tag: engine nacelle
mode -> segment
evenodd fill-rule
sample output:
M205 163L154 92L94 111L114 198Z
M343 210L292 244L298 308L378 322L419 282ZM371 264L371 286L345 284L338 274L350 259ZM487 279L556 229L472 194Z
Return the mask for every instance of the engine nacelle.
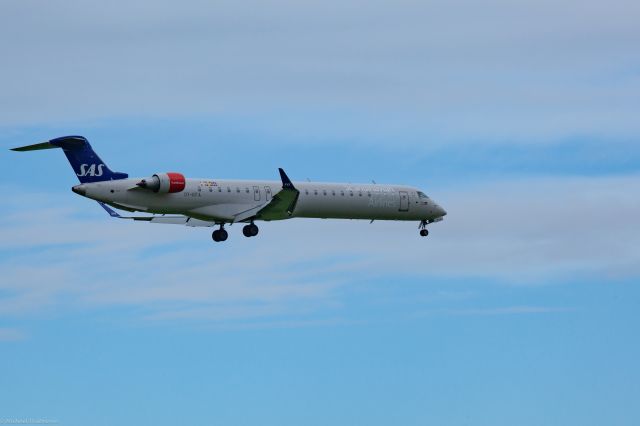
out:
M151 190L157 193L175 193L183 191L186 185L186 180L183 174L172 172L165 173L155 174L150 178L144 179L137 184L139 187Z

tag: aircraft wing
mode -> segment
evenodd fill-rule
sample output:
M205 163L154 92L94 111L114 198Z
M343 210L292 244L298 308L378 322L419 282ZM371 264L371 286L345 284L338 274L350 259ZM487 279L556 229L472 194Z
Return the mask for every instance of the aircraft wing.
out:
M138 221L145 221L153 223L170 224L180 224L193 227L211 227L217 224L214 222L205 221L181 215L171 216L164 215L142 216L122 216L103 202L97 202L101 207L107 211L110 216L121 219L128 219Z
M233 220L236 222L240 222L252 219L273 220L286 219L292 215L300 193L293 185L291 181L282 168L278 168L283 185L282 188L278 193L274 194L270 202L257 206L243 212L238 213Z

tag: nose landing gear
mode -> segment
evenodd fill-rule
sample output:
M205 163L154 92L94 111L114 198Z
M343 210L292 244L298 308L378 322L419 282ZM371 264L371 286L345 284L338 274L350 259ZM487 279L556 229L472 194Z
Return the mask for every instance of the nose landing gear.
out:
M258 235L259 229L257 225L255 225L252 221L252 223L243 227L243 235L246 237L253 237L257 235Z
M228 233L224 228L224 224L220 224L220 229L216 230L214 230L212 234L212 238L215 242L219 242L226 241L228 237Z
M424 237L428 236L429 232L427 228L426 227L429 222L425 220L422 220L419 225L420 230L419 232L422 237Z

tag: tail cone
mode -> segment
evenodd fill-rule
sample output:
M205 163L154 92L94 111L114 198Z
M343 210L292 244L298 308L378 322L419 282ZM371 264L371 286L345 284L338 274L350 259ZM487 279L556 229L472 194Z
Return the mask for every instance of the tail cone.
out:
M82 184L74 186L73 185L72 190L73 192L82 196L85 196L86 194L86 186Z

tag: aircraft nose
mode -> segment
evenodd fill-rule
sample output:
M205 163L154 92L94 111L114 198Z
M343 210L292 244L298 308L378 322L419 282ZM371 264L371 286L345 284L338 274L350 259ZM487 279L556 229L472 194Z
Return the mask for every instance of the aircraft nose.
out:
M446 209L445 211L441 206L437 205L435 210L436 212L439 217L443 217L443 216L447 215Z
M87 191L86 190L86 186L82 184L74 186L73 185L72 190L73 192L82 196L85 196Z

